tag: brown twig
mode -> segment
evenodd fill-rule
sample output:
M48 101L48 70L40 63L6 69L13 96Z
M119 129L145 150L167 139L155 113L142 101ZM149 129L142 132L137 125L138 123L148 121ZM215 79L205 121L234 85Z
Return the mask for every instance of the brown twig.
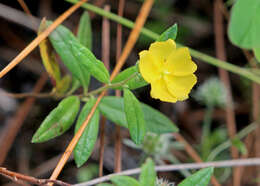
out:
M122 165L121 164L121 135L120 126L116 125L115 138L115 154L114 171L116 172L120 172L121 170ZM122 26L121 24L117 24L117 30L116 47L116 60L118 61L121 54L122 46ZM118 14L119 16L123 16L123 13L125 4L125 0L119 0L118 10ZM116 96L119 97L121 96L121 92L120 90L116 90Z
M4 90L3 94L9 97L12 97L18 99L26 98L30 97L39 98L45 98L52 97L54 96L54 92L44 93L28 92L30 93L13 93L5 92Z
M110 80L112 80L120 70L128 56L136 41L140 33L141 28L142 28L147 17L153 4L154 0L146 0L143 4L141 8L140 12L138 16L134 27L130 34L129 38L124 49L122 54L110 78ZM92 108L89 114L86 119L83 123L80 128L71 141L65 151L60 160L53 173L52 174L51 179L56 179L63 168L68 159L73 151L73 150L87 125L94 113L97 108L97 107L104 95L105 95L106 91L103 91L99 96L95 104Z
M49 183L54 183L58 185L65 186L70 186L70 184L57 180L43 179L38 179L34 177L25 175L11 171L10 171L3 167L0 167L0 174L10 179L19 184L25 185L23 184L28 183L38 185L45 185Z
M22 104L18 110L13 118L13 119L10 120L2 131L0 141L0 148L1 146L0 153L0 166L3 163L10 148L13 143L14 140L29 112L35 101L35 98L27 98ZM40 92L48 78L46 74L43 74L39 80L37 82L34 88L34 91L35 93Z
M229 137L232 139L236 134L236 123L235 118L234 105L231 88L229 75L227 71L221 68L219 68L219 75L221 80L225 86L227 91L226 108L225 107L226 113L226 119ZM224 40L223 16L221 12L222 0L215 0L214 3L214 28L215 38L216 52L216 56L217 58L225 61L226 60L226 56ZM240 180L239 173L238 169L234 169L233 176L233 185L239 186L240 184ZM237 158L239 157L239 153L237 149L233 146L231 146L231 152L232 158L236 159Z
M174 135L175 139L179 142L183 144L186 151L193 160L198 163L202 163L203 162L199 155L197 153L192 147L184 138L181 134L177 133L172 134ZM214 176L212 176L211 181L212 184L216 186L220 186L220 185L217 180Z
M0 78L1 78L18 64L29 54L39 45L41 41L42 41L59 25L67 18L76 10L85 2L87 2L87 0L81 0L66 11L60 16L44 31L39 35L24 49L0 72Z
M108 19L104 17L103 19L102 26L102 60L104 63L105 67L109 70L110 58L110 24ZM103 115L101 118L100 127L100 140L99 159L99 175L100 177L103 176L103 168L104 158L105 140L105 127L106 119ZM105 5L104 10L109 11L110 11L110 7L109 5Z
M23 8L24 12L30 16L32 16L32 15L28 7L24 1L25 0L17 0L22 8Z

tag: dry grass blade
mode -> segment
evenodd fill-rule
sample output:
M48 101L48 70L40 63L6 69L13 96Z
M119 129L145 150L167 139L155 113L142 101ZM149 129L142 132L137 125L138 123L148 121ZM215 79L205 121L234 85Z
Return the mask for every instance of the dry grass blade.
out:
M137 18L135 25L131 33L121 56L115 68L112 73L111 78L112 80L120 70L128 56L136 41L140 33L140 31L143 26L146 19L147 18L153 4L154 0L146 0L142 6L142 7ZM95 104L91 110L90 113L76 134L73 138L68 146L65 151L60 160L53 173L52 174L50 179L56 179L60 173L66 163L83 132L94 113L98 105L105 94L107 92L103 91L99 96Z
M115 154L114 171L116 172L120 172L121 170L121 156L122 152L121 145L121 135L120 126L116 125L115 140ZM116 56L117 62L120 57L122 48L122 26L121 24L117 24L117 30L116 47ZM125 0L119 0L118 10L118 14L119 16L123 16L123 13L125 4ZM121 92L120 90L116 90L116 96L119 97L121 96Z
M218 59L222 60L226 60L226 55L224 37L224 33L223 16L221 12L222 2L222 0L215 0L214 5L214 27L216 51L216 55ZM227 71L223 69L219 68L219 75L221 80L225 86L227 91L226 105L227 105L225 109L226 113L226 120L229 137L232 139L236 134L236 127L235 114L233 106L234 105L231 87L229 75ZM240 186L240 180L239 171L236 167L233 172L233 184L237 186ZM239 157L239 153L237 149L233 146L231 146L231 154L232 158L237 158Z
M28 7L24 1L25 0L17 0L23 9L25 13L31 16L32 16L32 15Z
M109 71L110 61L110 23L108 19L104 17L103 19L102 26L102 60L104 63L105 66ZM99 175L100 177L103 176L103 167L104 159L105 141L105 129L106 119L103 115L101 118L100 127L100 140L99 159ZM109 5L105 5L104 10L106 11L110 11L110 7Z
M85 2L87 2L87 0L81 0L70 8L60 16L43 32L39 35L23 50L0 72L0 79L18 64L39 45L41 41L42 41L59 25L67 18L76 10Z

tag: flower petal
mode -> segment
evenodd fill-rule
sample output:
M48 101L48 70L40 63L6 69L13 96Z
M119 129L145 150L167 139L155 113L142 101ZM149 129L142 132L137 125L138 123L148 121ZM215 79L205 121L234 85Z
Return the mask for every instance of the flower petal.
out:
M168 41L158 42L154 42L154 43L150 45L149 50L152 54L156 60L156 62L162 62L166 61L166 60L172 52L176 49L176 45L174 41L171 39L166 40Z
M155 61L153 57L149 51L145 50L139 53L140 58L139 63L139 69L142 76L145 80L146 81L150 83L150 82L154 81L159 78L160 78L161 74L159 69L162 68L162 64L159 63L155 64Z
M173 75L180 76L184 76L189 75L193 73L197 70L197 66L192 60L189 51L187 47L182 47L184 48L180 48L172 52L170 56L168 57L164 67L169 72Z
M196 84L197 80L196 76L193 74L186 76L178 76L168 75L164 75L164 79L166 83L168 89L170 93L176 97L178 99L176 100L182 101L188 98L188 94L189 94L193 86Z
M174 104L177 100L176 97L175 97L169 92L165 83L163 79L161 78L162 79L157 79L157 80L151 83L151 97L155 98L156 99L160 99L162 101L169 102L173 102Z

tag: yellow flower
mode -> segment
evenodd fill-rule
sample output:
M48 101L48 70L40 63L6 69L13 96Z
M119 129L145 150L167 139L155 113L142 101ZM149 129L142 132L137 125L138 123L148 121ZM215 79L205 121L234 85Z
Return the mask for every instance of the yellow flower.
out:
M139 63L139 68L140 72L144 79L151 84L151 97L158 99L162 101L171 102L182 101L188 98L188 94L189 94L193 86L196 84L197 80L196 76L193 74L197 68L196 64L192 60L189 51L187 47L179 48L177 50L175 42L171 39L161 42L156 42L150 45L149 50L145 50L139 53L140 58Z

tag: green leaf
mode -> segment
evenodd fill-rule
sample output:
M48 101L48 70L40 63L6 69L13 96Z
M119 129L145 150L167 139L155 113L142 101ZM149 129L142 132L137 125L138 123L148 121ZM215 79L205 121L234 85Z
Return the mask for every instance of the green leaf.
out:
M32 143L35 143L44 142L61 135L62 134L70 128L70 127L73 123L76 117L79 110L80 102L78 97L76 96L71 96L62 100L54 110L52 110L42 123L41 125L34 135L32 139Z
M80 20L77 36L77 37L81 44L90 50L92 50L92 38L91 21L89 15L87 11L84 11L84 12L81 17Z
M253 49L254 53L255 56L258 62L260 63L260 47L256 48Z
M229 37L232 42L233 43L238 46L242 48L249 49L256 48L260 47L260 39L259 35L260 31L260 1L258 0L237 0L232 9L228 32Z
M71 43L71 48L77 59L82 65L83 63L83 67L85 67L91 74L93 76L98 80L101 82L105 83L109 83L109 73L108 71L102 62L95 57L92 52L85 47L79 43Z
M152 159L148 158L145 163L145 164L142 165L141 172L139 179L140 182L142 186L155 186L156 184L156 175L154 161L153 163Z
M76 146L74 150L74 156L77 167L81 166L87 161L91 154L94 148L97 139L99 126L99 110L96 110L93 116L85 129ZM94 105L97 99L91 98L84 106L80 114L76 124L75 130L75 134L76 134L82 124L83 124L91 110Z
M129 89L124 89L124 109L129 130L131 138L136 144L141 144L144 138L146 131L146 123L145 123L143 111L140 104L138 100L134 95Z
M177 24L175 24L173 25L167 29L167 30L162 33L156 41L165 41L169 39L175 40L177 36L178 27Z
M90 181L91 180L97 177L99 172L99 166L98 164L90 163L86 166L84 166L78 169L76 174L77 180L79 183L84 182Z
M136 65L131 67L130 67L119 73L112 81L112 83L116 83L127 80L129 78L132 76L133 76L132 78L127 81L125 85L127 85L129 89L133 90L147 85L148 84L143 78L139 72L138 70L138 66ZM120 90L124 89L121 87L115 88Z
M55 86L60 83L59 82L61 79L61 75L58 62L57 62L55 58L55 54L53 49L48 39L45 39L39 44L40 52L43 64L52 81L54 81L54 86ZM45 19L44 19L39 26L38 35L42 33L47 27L47 25Z
M88 70L81 63L76 57L77 53L74 53L72 50L71 45L74 45L75 43L79 43L79 42L72 32L65 27L61 25L60 24L49 36L49 38L54 48L61 58L66 67L69 69L73 76L77 78L80 82L83 87L84 87L84 91L87 92L87 89L89 84L90 78ZM51 22L47 21L49 26Z
M207 167L209 168L205 168L198 171L194 174L190 176L185 179L179 184L177 185L180 186L207 186L213 173L214 169L213 167Z
M178 132L178 129L174 123L165 116L165 115L151 107L143 103L141 103L142 111L143 109L144 117L146 122L149 127L147 127L147 131L152 132L158 134L169 133L174 132ZM123 98L121 98L113 96L105 96L101 101L99 108L102 114L108 119L114 122L114 123L127 128L127 123L124 111L124 103Z
M236 137L232 139L232 145L234 145L243 155L247 154L247 149L245 145L239 138Z
M140 183L133 178L128 176L113 176L110 180L117 186L141 186Z

